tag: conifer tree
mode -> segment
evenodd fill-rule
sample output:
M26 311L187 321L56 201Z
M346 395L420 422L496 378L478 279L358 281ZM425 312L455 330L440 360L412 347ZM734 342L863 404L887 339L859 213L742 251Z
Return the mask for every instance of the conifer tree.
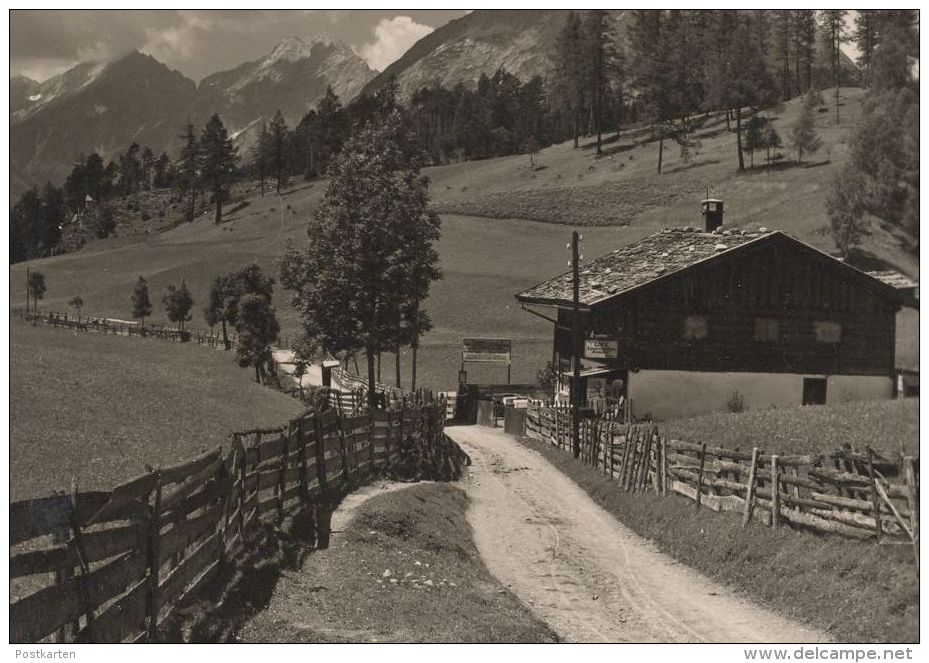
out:
M587 84L596 138L596 154L602 154L602 132L604 100L614 71L617 55L612 20L607 10L589 10L582 29L585 44L584 73Z
M279 109L273 117L268 129L267 141L268 159L268 164L275 178L276 192L280 195L281 189L287 178L286 144L288 129L282 113Z
M252 161L255 172L258 176L260 189L260 196L263 197L265 192L265 181L268 171L268 152L269 136L266 122L263 120L261 126L256 143L252 149Z
M232 143L222 122L218 115L214 114L209 121L203 131L200 139L201 151L201 171L204 184L213 192L215 208L215 223L219 225L222 221L222 205L228 186L232 183L237 159L237 150Z
M815 115L816 101L815 96L808 91L802 106L800 115L792 128L791 137L791 144L798 157L798 162L802 162L804 154L811 154L817 152L821 146L821 142L815 130Z
M557 38L553 87L555 104L570 117L573 136L573 144L576 149L579 144L580 122L581 113L588 95L585 83L583 41L581 20L576 12L569 11L564 25Z

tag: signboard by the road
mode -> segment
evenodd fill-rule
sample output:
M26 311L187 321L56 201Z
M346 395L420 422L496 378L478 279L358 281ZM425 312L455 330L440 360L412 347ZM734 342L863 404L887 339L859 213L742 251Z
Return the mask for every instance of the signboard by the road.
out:
M592 359L616 359L618 356L618 340L605 338L585 339L584 352L584 357Z
M508 338L463 338L462 343L462 361L500 364L510 364L512 340Z

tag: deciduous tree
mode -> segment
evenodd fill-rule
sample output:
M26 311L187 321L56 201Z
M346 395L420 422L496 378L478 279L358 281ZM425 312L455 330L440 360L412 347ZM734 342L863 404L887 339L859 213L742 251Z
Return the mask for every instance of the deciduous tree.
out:
M191 319L190 311L193 305L193 299L186 285L186 281L182 280L182 285L178 288L173 285L168 285L162 301L164 305L167 316L170 321L177 323L178 327L178 331L183 331L185 323Z
M144 319L152 314L152 309L147 282L141 275L135 286L132 298L132 317L140 320L140 324L143 335L145 331L144 323Z
M324 352L352 354L364 349L366 356L370 407L376 407L375 364L378 353L396 349L400 311L419 296L425 299L429 283L438 276L437 255L431 246L439 238L439 218L428 206L427 180L421 174L423 156L399 110L379 124L368 124L350 139L330 168L330 182L323 200L306 230L310 241L305 248L288 248L281 264L282 284L293 293L293 305L302 319L306 347L321 347Z

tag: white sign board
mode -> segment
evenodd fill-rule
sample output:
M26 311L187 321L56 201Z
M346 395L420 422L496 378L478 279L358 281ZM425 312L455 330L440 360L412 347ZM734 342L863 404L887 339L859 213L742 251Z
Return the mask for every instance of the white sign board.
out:
M462 362L473 362L503 364L511 364L511 339L491 338L463 338L462 343Z
M586 339L584 347L584 357L592 359L616 359L618 356L618 339Z

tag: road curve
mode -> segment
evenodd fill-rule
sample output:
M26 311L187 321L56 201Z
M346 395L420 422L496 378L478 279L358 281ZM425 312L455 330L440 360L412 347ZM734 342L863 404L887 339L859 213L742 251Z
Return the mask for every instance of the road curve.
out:
M470 454L474 464L464 482L472 503L467 517L474 530L476 543L488 569L567 642L671 642L764 643L829 642L827 634L784 618L749 601L664 554L616 520L540 454L518 443L499 429L471 426L447 428L446 432Z

